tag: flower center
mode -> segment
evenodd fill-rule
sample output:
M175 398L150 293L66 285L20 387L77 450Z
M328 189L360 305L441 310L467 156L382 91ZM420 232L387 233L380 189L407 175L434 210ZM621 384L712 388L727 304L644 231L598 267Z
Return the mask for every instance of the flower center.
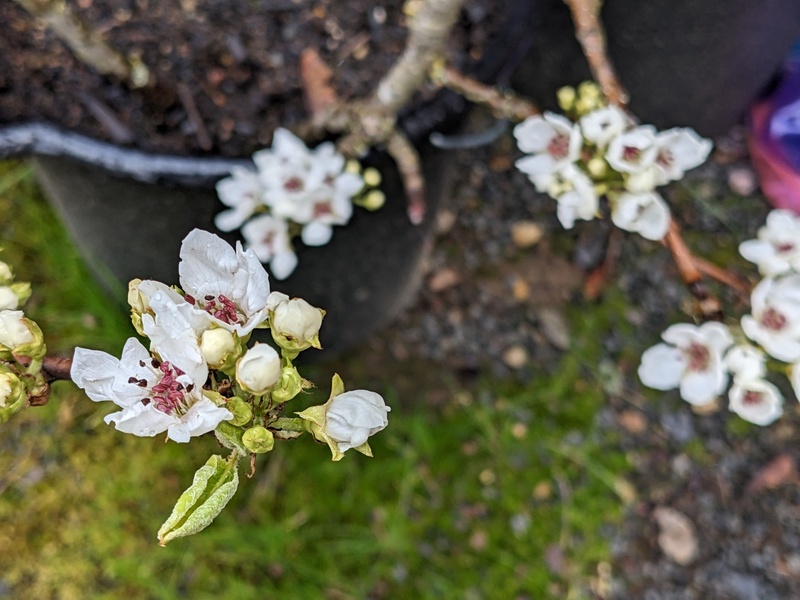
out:
M795 249L794 243L790 242L784 242L775 246L776 251L779 253L789 253Z
M550 141L547 147L547 152L554 158L558 160L567 157L569 150L569 137L559 133L554 136Z
M763 403L763 395L762 393L750 390L745 393L742 399L742 404L746 406L754 406Z
M217 296L209 295L204 296L204 301L199 304L201 308L214 317L227 324L237 324L241 322L241 318L237 311L235 303L224 295L221 294ZM184 294L186 301L193 305L197 305L198 300L188 294Z
M304 183L302 179L298 177L292 177L285 182L283 187L287 191L294 192L298 192L304 190Z
M692 371L704 371L708 369L710 358L710 352L706 346L695 342L692 342L686 351L688 358L688 369Z
M333 211L330 202L321 202L314 205L313 214L313 218L316 219L333 214Z
M777 332L781 330L786 326L787 322L786 316L775 309L770 307L763 314L760 319L761 325L766 328Z
M625 161L630 162L638 162L641 155L641 149L631 146L624 146L622 153L622 157Z
M193 391L194 385L185 386L177 378L185 373L166 361L157 366L157 370L161 372L162 376L158 383L151 388L152 397L141 400L146 405L153 401L156 409L166 414L183 414L193 403L185 396ZM141 381L136 384L141 385Z
M658 154L656 160L657 164L665 168L667 168L674 163L674 155L670 150L666 149L662 149Z

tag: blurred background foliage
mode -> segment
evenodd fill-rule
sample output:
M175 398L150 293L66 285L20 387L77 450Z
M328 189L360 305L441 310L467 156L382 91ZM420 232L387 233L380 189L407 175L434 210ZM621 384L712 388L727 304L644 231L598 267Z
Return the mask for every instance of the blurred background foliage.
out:
M605 401L599 374L586 368L599 363L604 332L625 327L613 292L601 306L573 308L570 317L577 338L556 369L524 382L502 382L486 378L466 387L439 375L447 399L433 406L400 395L393 385L393 365L369 378L380 380L391 411L390 427L371 440L375 460L354 454L332 464L328 449L305 439L277 444L274 452L259 458L253 478L243 477L238 493L215 523L199 535L158 547L155 534L197 468L221 448L209 435L184 445L120 434L102 422L112 406L92 403L69 382L57 382L48 406L23 411L0 430L0 598L278 598L316 599L409 598L524 599L601 597L607 592L609 545L623 506L634 494L622 475L628 469L625 456L615 448L613 431L596 426L595 415ZM105 298L90 278L58 221L40 195L29 166L19 162L0 163L0 258L13 266L19 280L32 282L34 294L25 311L42 326L51 353L65 353L76 344L117 353L133 331L124 309ZM298 410L326 399L332 368L340 364L310 368L319 391L294 401ZM358 372L358 354L346 358L345 371ZM419 381L437 380L436 365L429 365ZM344 382L350 389L366 385L352 376Z

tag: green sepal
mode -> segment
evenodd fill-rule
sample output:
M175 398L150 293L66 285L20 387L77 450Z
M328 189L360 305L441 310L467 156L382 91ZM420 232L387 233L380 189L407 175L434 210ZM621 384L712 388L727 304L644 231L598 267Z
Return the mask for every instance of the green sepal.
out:
M46 354L46 348L43 334L39 326L32 320L25 317L22 319L34 338L32 342L25 343L13 348L0 344L0 359L5 360L16 360L16 357L28 357L35 361L41 361Z
M344 457L344 453L340 451L338 443L326 433L325 427L327 408L333 398L345 392L343 381L338 374L334 374L331 385L331 393L329 399L325 405L312 406L305 410L296 414L305 421L305 427L312 434L315 439L328 445L332 453L332 461L339 461ZM371 456L371 451L365 442L358 451ZM364 451L364 446L368 447Z
M204 466L195 473L192 484L179 498L171 514L158 531L158 539L161 546L174 539L195 534L207 527L224 508L237 489L239 480L237 466L240 455L235 449L227 461L218 455L212 455Z
M271 394L273 401L280 403L286 402L297 396L302 390L307 389L313 386L311 382L302 378L296 368L288 358L284 357L285 364L281 370L281 378Z
M243 426L250 422L253 418L253 409L250 404L238 396L230 397L224 407L228 409L235 417L228 422L236 426Z
M21 282L17 283L14 283L9 286L14 294L17 296L20 307L30 298L32 292L31 288L31 284L27 282Z

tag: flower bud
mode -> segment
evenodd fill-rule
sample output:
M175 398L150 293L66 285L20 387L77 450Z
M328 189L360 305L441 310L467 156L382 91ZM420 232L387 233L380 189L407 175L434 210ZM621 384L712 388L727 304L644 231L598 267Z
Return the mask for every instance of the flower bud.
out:
M242 388L251 393L258 395L262 395L281 378L281 369L280 358L275 349L268 345L257 343L252 347L236 363L236 380Z
M270 326L273 338L278 345L291 352L299 352L310 347L321 348L318 335L325 311L314 307L301 298L288 299L285 295L270 311Z
M0 261L0 285L6 285L13 281L13 273L10 267L7 263Z
M276 402L286 402L292 399L305 388L310 386L311 384L302 378L296 368L291 364L282 368L280 382L272 392L272 399Z
M252 406L241 398L234 396L228 400L225 406L234 416L234 418L228 421L235 426L241 426L250 422L253 416Z
M327 407L325 429L326 433L337 442L341 453L351 448L356 448L366 443L368 438L386 427L388 423L387 413L391 410L386 405L382 396L374 392L365 390L355 390L343 393L331 399Z
M19 305L19 299L10 286L0 286L0 310L15 310Z
M391 410L379 394L365 390L345 392L342 380L338 375L334 375L331 387L331 396L325 405L313 406L297 414L305 423L306 429L319 441L328 444L335 461L341 460L348 449L352 448L365 455L372 456L372 452L367 441L368 437L385 428L388 423L387 413Z
M587 169L592 177L595 179L599 179L603 177L607 174L608 170L608 165L604 159L598 156L594 156L588 161L587 165Z
M363 175L363 180L365 184L370 187L377 187L381 182L382 178L380 172L376 169L371 167L364 170Z
M576 92L574 88L567 86L561 88L556 92L558 104L563 111L570 111L572 108L576 99Z
M362 197L359 203L361 206L367 210L374 211L382 208L386 200L385 194L381 191L376 189L369 192Z
M17 375L11 372L4 371L0 373L0 423L7 422L11 415L17 412L24 407L27 396L24 385Z
M132 311L142 314L149 308L149 303L146 295L145 295L139 290L139 286L142 282L142 280L137 278L130 281L128 287L128 294L127 299Z
M3 310L0 313L0 358L10 359L12 354L30 357L37 360L41 359L46 352L42 332L36 323L25 317L23 311Z
M257 454L271 451L274 446L274 437L271 431L262 426L256 426L246 430L243 435L242 440L243 444L249 451Z
M200 341L200 348L202 356L208 365L213 368L217 368L221 367L228 357L236 348L236 344L232 333L225 329L221 328L211 328L202 333Z

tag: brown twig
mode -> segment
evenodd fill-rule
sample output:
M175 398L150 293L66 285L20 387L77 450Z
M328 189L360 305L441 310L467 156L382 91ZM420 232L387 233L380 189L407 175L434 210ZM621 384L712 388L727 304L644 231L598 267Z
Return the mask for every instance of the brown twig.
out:
M454 69L449 67L442 70L435 78L436 82L460 94L469 100L488 107L498 118L506 118L513 121L522 121L531 116L540 114L539 109L532 103L510 92L500 92L494 87L483 84L458 72Z
M409 202L408 209L409 219L416 224L421 222L425 213L424 187L418 155L406 138L396 128L397 112L407 104L429 75L433 62L444 55L444 48L450 32L456 21L464 0L424 0L419 9L410 19L408 40L405 49L392 68L379 83L374 93L365 100L353 102L335 102L325 109L313 114L307 122L294 129L302 138L322 138L327 133L344 133L337 143L339 150L347 156L355 158L364 154L370 147L385 146L397 163Z
M576 33L576 37L582 47L594 79L599 83L603 93L610 103L626 108L629 99L628 95L617 76L615 71L607 54L605 34L599 16L603 0L564 0L571 11Z
M209 135L196 104L189 88L184 82L177 83L177 91L180 99L186 111L187 115L195 130L196 137L201 148L207 151L213 147L213 143Z
M320 113L334 105L338 100L336 92L330 83L332 71L321 58L318 52L313 49L305 49L300 56L299 72L303 90L306 108L311 115Z
M111 46L105 36L85 23L65 0L14 0L38 21L52 30L61 41L66 44L79 60L102 75L113 75L125 81L130 87L137 88L146 86L150 79L150 72L137 56L132 55L126 56Z

